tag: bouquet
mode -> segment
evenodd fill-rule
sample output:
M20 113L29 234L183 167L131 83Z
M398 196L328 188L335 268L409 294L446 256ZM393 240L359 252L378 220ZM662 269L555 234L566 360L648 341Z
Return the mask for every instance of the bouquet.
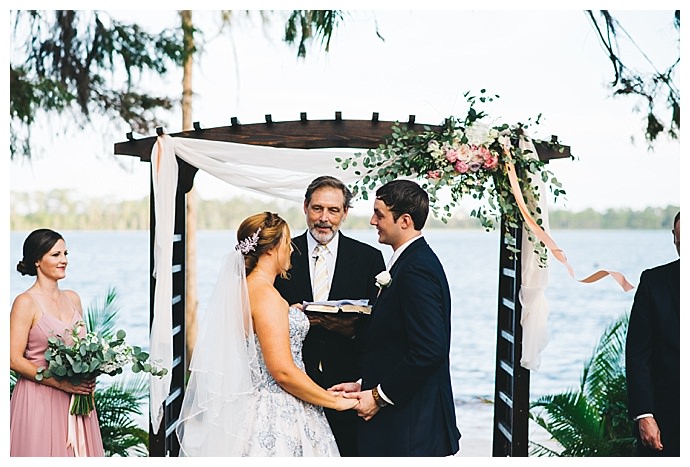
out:
M136 373L143 371L152 375L161 377L167 374L168 370L149 360L149 354L142 351L140 347L128 345L125 341L126 334L124 330L118 330L113 337L105 338L94 332L88 332L85 337L80 337L81 328L86 326L85 321L77 321L74 326L67 341L60 335L49 337L45 358L48 364L47 368L39 367L35 379L40 382L43 378L53 377L59 380L68 380L73 384L78 384L84 381L93 379L102 374L114 376L123 372L123 367L132 362L132 371ZM74 394L70 408L70 415L88 415L94 408L93 395Z

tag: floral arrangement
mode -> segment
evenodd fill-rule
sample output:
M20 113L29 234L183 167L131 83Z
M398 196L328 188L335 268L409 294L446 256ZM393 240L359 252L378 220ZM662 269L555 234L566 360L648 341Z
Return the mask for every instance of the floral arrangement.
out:
M79 335L81 328L86 326L84 321L78 321L71 330L69 344L59 335L49 337L45 356L48 366L39 368L35 380L40 381L44 378L54 377L59 380L68 380L74 384L93 379L102 374L114 376L123 372L123 367L132 362L132 372L143 372L162 377L169 371L156 363L148 361L149 354L142 351L140 347L127 345L125 341L126 334L124 330L118 330L113 338L106 339L94 332L88 332L84 338ZM88 415L94 408L93 395L74 394L70 408L70 415Z
M420 180L430 199L430 207L435 216L446 223L463 196L468 195L482 202L479 207L472 210L470 216L477 218L487 231L493 230L503 217L506 223L506 229L518 227L523 217L510 184L508 165L514 167L521 192L537 224L541 224L540 211L537 205L540 193L532 178L538 175L549 188L555 199L565 193L557 179L531 151L521 149L517 143L530 123L511 126L507 124L491 125L483 121L489 116L475 108L477 102L490 102L500 96L484 96L486 91L482 89L480 98L464 94L470 107L464 119L448 117L439 131L431 131L428 126L420 133L405 129L398 124L394 125L390 140L375 149L369 149L366 154L358 153L347 159L336 159L341 169L364 166L354 172L363 177L352 186L353 195L368 199L368 192L378 186L401 177L412 177ZM545 245L529 234L542 266L546 266L547 252ZM508 246L514 253L520 250L507 229ZM439 196L444 191L450 191L450 199L443 202Z

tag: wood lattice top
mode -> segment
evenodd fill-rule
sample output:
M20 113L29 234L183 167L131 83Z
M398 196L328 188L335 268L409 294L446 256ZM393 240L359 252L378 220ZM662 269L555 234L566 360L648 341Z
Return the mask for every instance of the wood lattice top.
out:
M336 112L336 118L332 120L308 120L304 112L298 121L273 122L271 116L267 114L265 123L240 124L236 118L231 118L231 125L205 129L201 128L198 122L194 123L194 130L183 131L169 136L285 148L306 149L345 148L362 149L375 148L384 143L391 135L393 126L398 122L402 126L415 131L440 130L441 126L415 123L415 118L412 114L406 122L378 121L378 113L374 113L371 120L342 120L340 112ZM131 134L127 135L128 141L114 144L114 154L136 156L149 163L152 148L156 140L156 136L134 139ZM550 142L534 141L539 156L542 161L571 157L570 147L558 144L555 136ZM162 128L157 128L158 135L165 133Z

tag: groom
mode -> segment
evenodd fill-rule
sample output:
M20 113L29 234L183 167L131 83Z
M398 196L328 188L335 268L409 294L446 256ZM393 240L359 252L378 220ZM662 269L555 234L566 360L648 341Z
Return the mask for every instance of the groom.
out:
M395 179L377 190L371 224L376 227L380 243L391 245L394 251L388 267L390 278L379 279L381 289L362 340L361 380L355 383L343 383L333 386L331 390L344 391L359 399L358 447L361 456L449 456L458 452L460 434L457 428L449 368L451 303L448 283L441 263L423 237L421 231L428 217L429 201L427 193L415 182Z

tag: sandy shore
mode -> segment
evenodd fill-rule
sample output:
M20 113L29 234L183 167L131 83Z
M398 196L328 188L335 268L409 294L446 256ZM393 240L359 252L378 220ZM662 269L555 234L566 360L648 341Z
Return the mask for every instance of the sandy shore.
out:
M465 403L460 405L457 410L457 422L462 435L460 442L460 451L455 457L492 457L493 430L493 404L489 402L479 402ZM529 439L544 445L554 447L556 443L550 439L550 435L532 421L530 421L529 430Z

